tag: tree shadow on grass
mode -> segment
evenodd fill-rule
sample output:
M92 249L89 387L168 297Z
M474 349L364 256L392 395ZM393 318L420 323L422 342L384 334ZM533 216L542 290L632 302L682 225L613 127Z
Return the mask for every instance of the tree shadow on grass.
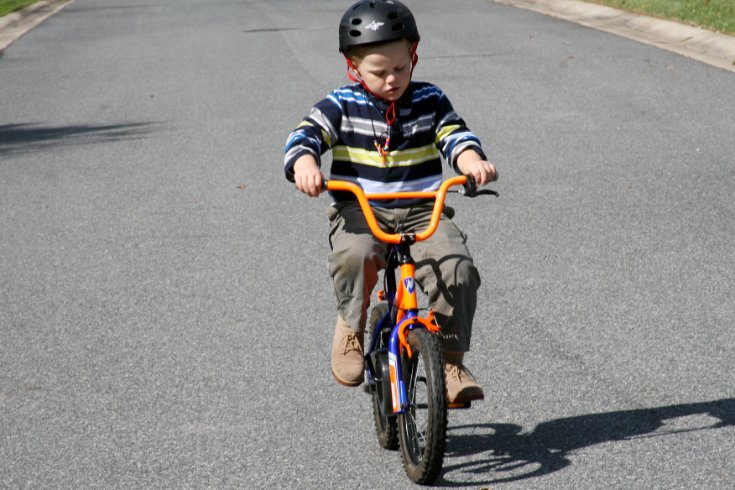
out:
M0 125L0 155L20 154L41 151L60 146L78 145L113 142L112 141L139 139L150 132L152 123L129 123L127 124L116 124L96 125L90 124L59 126L46 126L35 124L14 124Z
M574 451L602 443L648 437L665 437L688 432L711 430L735 425L735 397L716 401L584 415L548 421L540 424L530 433L523 433L523 427L513 424L485 424L449 427L443 479L438 480L437 485L446 487L465 486L470 482L461 480L461 474L486 475L486 479L480 482L471 479L471 485L494 484L540 477L563 469L572 464L570 457ZM452 464L452 460L460 459L467 460L470 456L472 461ZM692 420L680 419L694 416Z

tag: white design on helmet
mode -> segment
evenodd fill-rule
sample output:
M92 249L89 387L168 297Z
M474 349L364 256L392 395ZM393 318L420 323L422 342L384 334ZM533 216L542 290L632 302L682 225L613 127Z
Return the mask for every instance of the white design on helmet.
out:
M380 29L380 27L384 25L384 23L382 22L377 22L373 19L369 24L364 27L368 29L372 30L376 32Z

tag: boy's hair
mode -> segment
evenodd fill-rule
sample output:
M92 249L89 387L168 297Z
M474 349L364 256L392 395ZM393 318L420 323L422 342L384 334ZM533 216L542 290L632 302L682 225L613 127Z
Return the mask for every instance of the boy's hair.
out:
M418 43L420 38L414 17L410 10L398 0L360 0L349 8L344 14L340 22L339 31L339 50L346 56L351 56L354 47L390 42L403 39L408 40L410 44Z
M356 64L362 61L374 48L396 42L401 42L405 44L408 53L412 55L412 49L413 43L404 37L403 39L365 44L350 47L345 54L348 57Z

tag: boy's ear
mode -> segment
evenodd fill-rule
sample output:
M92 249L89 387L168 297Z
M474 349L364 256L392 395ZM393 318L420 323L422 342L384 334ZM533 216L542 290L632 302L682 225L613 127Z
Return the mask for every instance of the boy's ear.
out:
M417 52L418 42L415 42L411 44L410 53L411 54L412 72L415 67L418 61L418 57Z
M362 78L359 72L357 65L354 61L350 56L345 55L346 62L347 66L347 72L348 78L354 82L358 83L362 83Z

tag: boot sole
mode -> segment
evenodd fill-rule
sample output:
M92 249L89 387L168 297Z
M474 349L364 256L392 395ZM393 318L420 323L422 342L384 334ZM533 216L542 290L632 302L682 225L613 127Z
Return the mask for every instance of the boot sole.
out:
M347 387L356 387L362 384L364 379L362 377L358 380L350 382L341 378L335 373L333 369L332 368L331 372L335 380L340 384Z
M472 401L480 401L484 400L484 393L480 393L472 394L462 396L458 396L453 400L448 400L449 408L464 408L463 405L467 405L468 408ZM453 407L453 405L457 405L457 407Z

